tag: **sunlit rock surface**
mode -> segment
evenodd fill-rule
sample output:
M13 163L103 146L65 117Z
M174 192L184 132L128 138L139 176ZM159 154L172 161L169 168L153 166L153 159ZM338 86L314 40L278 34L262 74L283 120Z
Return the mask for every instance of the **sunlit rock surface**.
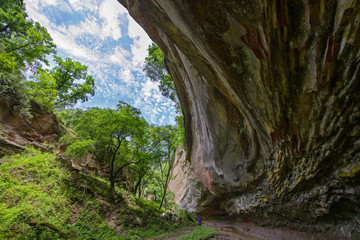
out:
M192 169L191 164L186 158L186 151L179 147L176 151L174 165L172 171L172 178L169 183L168 189L175 194L174 199L175 203L182 208L190 211L191 212L195 212L200 210L199 207L205 205L209 203L213 200L213 196L196 178L194 174Z
M360 213L360 123L359 99L360 95L360 30L360 2L356 0L330 1L278 0L274 1L258 0L181 0L119 0L129 11L132 16L161 48L167 57L167 66L174 80L185 117L187 144L186 159L196 179L203 185L204 193L208 192L211 203L199 201L198 210L211 208L224 210L230 214L255 221L298 229L328 232L345 237L359 238ZM193 201L197 197L185 196L181 205L187 206L186 200Z

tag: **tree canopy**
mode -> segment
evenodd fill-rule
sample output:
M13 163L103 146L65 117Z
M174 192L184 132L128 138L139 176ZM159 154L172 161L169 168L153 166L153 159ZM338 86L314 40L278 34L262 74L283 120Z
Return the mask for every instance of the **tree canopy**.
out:
M155 82L159 82L159 89L162 95L170 99L176 103L178 103L175 86L173 81L170 75L166 70L164 54L157 45L153 43L153 44L149 46L148 51L148 55L145 59L145 65L144 70L147 75L151 80Z
M178 138L181 139L181 144L185 147L185 137L184 120L179 100L178 99L175 86L173 80L170 75L166 68L165 61L165 57L163 53L159 47L154 43L148 47L148 55L145 59L145 64L144 71L151 81L155 82L159 82L159 89L162 95L172 100L175 104L176 112L180 115L176 119L178 130L179 128L178 134Z
M77 156L89 152L94 154L101 161L109 165L110 196L113 197L115 182L117 176L123 168L129 165L139 163L143 161L141 151L146 145L145 131L148 126L147 122L141 117L141 112L137 109L123 102L119 102L117 109L110 109L92 108L83 112L79 118L75 120L75 130L78 135L76 140L69 146L69 151L72 155Z
M132 191L141 197L145 194L154 194L160 197L156 200L166 204L166 198L169 194L166 190L171 174L171 170L174 159L174 152L179 143L178 133L179 129L175 126L150 126L142 117L140 110L124 102L120 101L116 109L111 109L91 108L83 111L70 109L60 112L60 116L67 120L67 125L72 127L76 134L68 143L69 145L67 153L74 158L88 153L93 154L98 161L107 167L108 177L110 181L110 197L114 200L116 195L115 192L115 184L121 177L125 171L132 177L134 184Z
M94 78L87 73L87 67L78 62L74 61L69 58L63 59L54 55L55 68L51 69L44 69L43 65L49 65L48 59L50 54L56 54L56 47L50 35L44 27L30 19L25 11L25 7L22 0L4 0L0 2L0 93L14 93L24 104L30 100L37 101L41 106L53 111L55 106L60 107L72 105L79 101L87 101L95 92ZM27 78L23 77L26 71Z
M55 56L54 61L57 65L51 69L40 69L31 82L27 82L30 87L29 93L33 98L33 99L52 110L54 106L59 107L68 106L76 103L80 100L83 102L88 100L90 96L93 96L95 92L95 83L93 77L87 74L87 67L67 57L65 61L62 58Z
M55 46L50 35L45 28L41 26L38 22L35 22L29 18L25 11L25 8L22 1L4 0L0 4L0 67L2 71L11 72L16 68L24 69L24 67L35 66L41 62L47 63L46 57L48 54L55 53Z

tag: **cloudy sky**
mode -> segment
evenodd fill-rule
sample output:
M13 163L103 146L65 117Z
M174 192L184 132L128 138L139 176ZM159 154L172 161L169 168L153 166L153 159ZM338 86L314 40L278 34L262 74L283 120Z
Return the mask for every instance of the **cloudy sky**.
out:
M94 76L97 88L95 96L89 101L81 105L81 107L90 107L94 106L114 108L119 100L124 101L141 110L145 118L149 123L161 125L174 123L175 110L171 101L161 95L157 84L150 81L143 72L144 60L147 55L147 48L152 42L143 30L129 15L126 9L115 0L25 0L27 12L31 18L47 28L58 48L58 55L64 58L69 57L88 66L89 73Z

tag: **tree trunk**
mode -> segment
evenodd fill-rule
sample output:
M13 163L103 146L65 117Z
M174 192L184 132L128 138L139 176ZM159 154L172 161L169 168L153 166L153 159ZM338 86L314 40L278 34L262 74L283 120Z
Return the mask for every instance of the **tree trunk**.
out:
M172 164L173 160L171 157L170 147L169 149L168 147L168 169L165 180L163 186L163 195L159 208L160 210L162 206L165 201L165 210L166 208L166 194L169 181L171 173L172 168Z
M116 155L121 145L121 138L117 138L118 143L113 152L111 155L110 160L110 187L109 191L110 199L111 202L115 203L115 182L116 174L114 174L114 164L116 159ZM110 152L111 154L111 149Z
M140 192L141 194L141 183L143 176L140 176L138 182L136 183L134 193L136 194L138 190L138 196L140 199L141 196Z
M111 161L110 166L110 186L109 193L110 201L114 203L115 202L114 195L115 190L115 186L114 171L113 172L114 167L114 163L115 162Z

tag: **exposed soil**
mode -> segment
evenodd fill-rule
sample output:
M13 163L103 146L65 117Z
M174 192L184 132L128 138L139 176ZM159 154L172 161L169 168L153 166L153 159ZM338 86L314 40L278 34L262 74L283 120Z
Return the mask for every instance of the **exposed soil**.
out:
M230 220L216 219L212 219L210 220L205 220L203 224L216 230L219 234L217 235L213 238L211 239L218 240L263 240L266 239L252 234L247 230L249 229L244 229L237 226L236 226L235 222L234 222Z
M253 223L243 222L240 223L228 218L220 218L222 217L214 219L206 219L203 221L203 225L214 229L220 233L211 239L216 240L290 240L300 240L321 239L325 238L318 238L309 234L303 232L293 231L282 229L277 229L257 226ZM173 235L165 238L161 238L161 240L175 240L184 235L188 234L193 231L194 227L190 227L188 228L182 229L173 233Z
M231 219L224 218L224 219L219 218L215 219L205 219L204 225L212 228L218 231L220 233L212 239L219 240L290 240L306 240L313 239L311 235L301 232L279 229L270 228L257 226L252 223L243 222L239 223Z

